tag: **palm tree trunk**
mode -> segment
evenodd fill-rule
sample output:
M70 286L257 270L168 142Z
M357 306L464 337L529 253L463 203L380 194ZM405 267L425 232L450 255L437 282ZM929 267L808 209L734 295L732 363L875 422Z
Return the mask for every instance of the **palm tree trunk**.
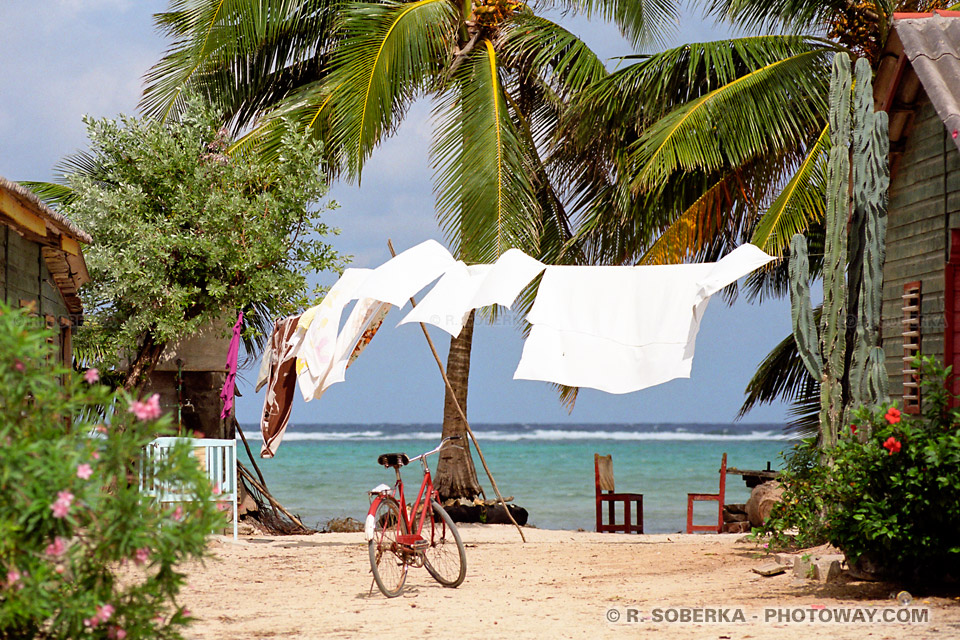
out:
M442 437L461 435L461 440L454 442L458 447L450 446L446 447L440 452L436 476L434 480L441 499L456 498L474 499L482 492L480 487L470 451L470 446L465 424L456 408L451 393L447 390L445 395ZM471 312L459 337L451 339L446 368L447 375L461 409L465 416L467 411L467 396L475 312Z

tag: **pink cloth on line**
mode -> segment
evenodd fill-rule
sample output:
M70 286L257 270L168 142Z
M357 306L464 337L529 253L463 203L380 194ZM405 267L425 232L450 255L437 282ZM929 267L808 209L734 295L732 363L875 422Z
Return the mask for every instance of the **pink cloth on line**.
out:
M225 419L229 416L234 404L235 383L238 361L238 356L243 318L243 312L241 311L233 328L233 333L229 347L225 367L227 374L220 396L223 403L223 408L221 414L221 419Z

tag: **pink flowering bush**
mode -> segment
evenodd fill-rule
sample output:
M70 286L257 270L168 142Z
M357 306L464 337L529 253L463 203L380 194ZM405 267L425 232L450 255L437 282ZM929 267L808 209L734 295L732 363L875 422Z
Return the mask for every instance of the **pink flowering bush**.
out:
M160 505L140 495L137 463L144 444L170 429L169 417L161 417L153 399L138 401L97 382L94 375L74 373L56 364L46 332L23 313L0 304L0 638L100 639L109 638L178 638L191 617L177 598L185 578L177 565L206 555L206 536L224 521L210 498L210 487L189 450L176 450L156 471L164 479L178 481L193 497L193 501L175 505Z

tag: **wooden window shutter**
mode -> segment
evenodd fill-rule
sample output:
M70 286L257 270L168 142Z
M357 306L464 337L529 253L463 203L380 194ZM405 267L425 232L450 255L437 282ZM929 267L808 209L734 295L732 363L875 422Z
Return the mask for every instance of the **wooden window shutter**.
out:
M921 339L921 320L922 286L920 281L905 284L902 299L902 312L903 364L902 370L903 376L903 411L910 414L919 414L921 401L919 382L919 372L913 367L913 359L920 353Z

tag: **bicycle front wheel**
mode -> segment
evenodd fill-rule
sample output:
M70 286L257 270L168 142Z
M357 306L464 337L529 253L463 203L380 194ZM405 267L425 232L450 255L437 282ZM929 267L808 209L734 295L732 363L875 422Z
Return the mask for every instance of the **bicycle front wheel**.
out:
M373 538L368 542L371 567L374 579L381 592L388 597L396 597L402 592L407 574L407 560L399 546L397 536L406 533L406 524L400 513L399 505L393 497L383 496L371 514L374 518Z
M423 551L425 568L435 580L444 586L454 588L458 586L464 581L466 573L466 558L465 549L458 531L449 515L436 501L432 501L433 511L433 517L423 524L423 537L429 542L429 546Z

